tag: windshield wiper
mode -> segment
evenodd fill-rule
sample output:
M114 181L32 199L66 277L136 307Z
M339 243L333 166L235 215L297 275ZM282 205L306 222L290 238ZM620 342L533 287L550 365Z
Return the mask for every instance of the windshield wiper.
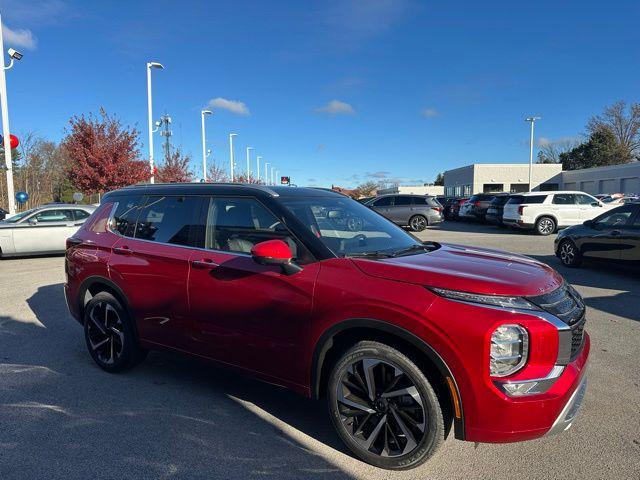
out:
M369 258L373 257L376 258L385 257L389 257L393 256L390 253L382 251L370 251L366 252L357 252L346 254L345 253L345 257L362 257Z
M401 249L393 252L390 256L395 257L404 255L412 253L420 250L424 252L429 251L431 250L429 246L422 244L415 244L405 248Z

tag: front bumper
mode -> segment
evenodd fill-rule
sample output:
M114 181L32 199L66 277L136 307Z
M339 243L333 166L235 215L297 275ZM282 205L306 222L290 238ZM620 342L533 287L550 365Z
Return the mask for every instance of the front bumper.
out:
M551 428L546 435L553 435L568 430L571 426L582 404L586 392L587 378L585 375L565 406L558 416Z

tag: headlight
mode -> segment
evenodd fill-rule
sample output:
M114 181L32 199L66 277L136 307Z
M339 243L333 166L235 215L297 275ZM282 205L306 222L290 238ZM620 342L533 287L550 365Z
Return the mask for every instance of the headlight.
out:
M490 355L490 375L494 377L504 377L514 373L524 366L526 362L528 354L529 339L527 331L522 327L518 325L506 324L495 329L491 336Z
M436 288L431 288L430 290L443 297L455 300L494 306L512 309L541 310L539 308L527 300L521 297L487 295L451 290Z

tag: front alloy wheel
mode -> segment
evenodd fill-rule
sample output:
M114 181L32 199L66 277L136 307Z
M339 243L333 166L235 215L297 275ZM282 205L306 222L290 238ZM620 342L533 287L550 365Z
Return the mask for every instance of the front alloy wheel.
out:
M428 225L428 221L424 216L420 215L416 215L410 219L409 225L410 225L412 231L418 232L426 229Z
M577 248L575 244L570 240L564 240L560 245L558 250L560 259L563 265L570 267L578 267L581 263L582 259L580 253Z
M330 409L333 423L341 437L354 453L364 460L382 468L397 469L412 468L422 463L434 453L443 437L443 425L442 414L434 392L421 371L404 355L388 346L374 342L360 342L346 354L335 367L330 380Z

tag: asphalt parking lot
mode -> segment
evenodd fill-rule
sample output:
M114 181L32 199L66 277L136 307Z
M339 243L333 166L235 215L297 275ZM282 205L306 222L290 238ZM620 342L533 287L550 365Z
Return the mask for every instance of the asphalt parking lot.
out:
M371 467L349 456L335 436L322 405L273 386L253 381L168 353L152 353L142 365L126 374L110 375L98 369L85 351L82 329L67 313L62 288L64 277L62 256L0 261L0 479L111 479L176 478L185 479L309 478L397 479L600 478L640 478L640 273L602 265L590 265L574 270L564 269L553 255L553 237L541 237L472 224L448 222L418 235L424 239L504 249L533 256L557 268L584 296L588 309L588 331L593 341L589 372L589 385L583 408L573 428L561 435L519 444L477 446L449 438L437 456L415 471L394 473Z

